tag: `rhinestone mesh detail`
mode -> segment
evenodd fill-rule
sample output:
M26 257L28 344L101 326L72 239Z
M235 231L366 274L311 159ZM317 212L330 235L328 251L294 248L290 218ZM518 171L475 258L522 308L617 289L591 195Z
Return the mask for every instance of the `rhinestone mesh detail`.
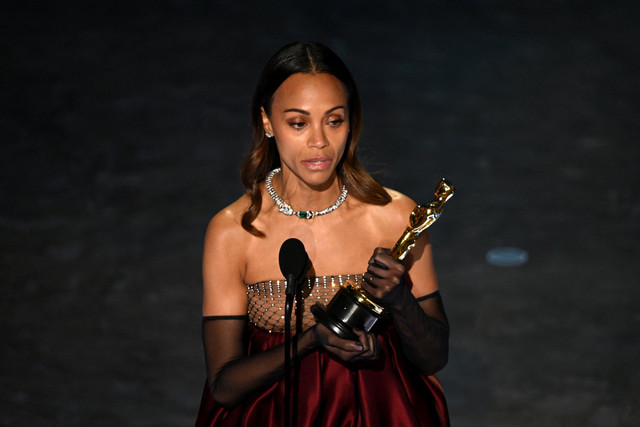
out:
M285 294L285 280L271 280L247 285L248 309L249 321L257 327L269 332L284 332ZM340 288L348 282L359 284L362 280L362 274L349 274L345 275L307 277L305 282L302 286L302 328L306 329L316 323L310 309L317 301L326 305ZM295 331L296 317L298 310L298 299L294 298L291 323L292 331Z

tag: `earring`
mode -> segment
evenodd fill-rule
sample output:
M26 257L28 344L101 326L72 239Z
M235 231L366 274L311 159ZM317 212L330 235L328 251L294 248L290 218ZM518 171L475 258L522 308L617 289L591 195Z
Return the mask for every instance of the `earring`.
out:
M274 136L269 132L265 132L265 136L270 139L271 138Z

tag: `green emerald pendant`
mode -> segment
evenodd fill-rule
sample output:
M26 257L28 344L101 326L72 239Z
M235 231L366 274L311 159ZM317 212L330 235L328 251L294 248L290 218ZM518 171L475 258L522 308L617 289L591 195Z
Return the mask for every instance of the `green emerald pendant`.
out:
M300 212L295 212L295 214L298 218L305 219L310 219L314 217L313 212L309 211L298 211Z

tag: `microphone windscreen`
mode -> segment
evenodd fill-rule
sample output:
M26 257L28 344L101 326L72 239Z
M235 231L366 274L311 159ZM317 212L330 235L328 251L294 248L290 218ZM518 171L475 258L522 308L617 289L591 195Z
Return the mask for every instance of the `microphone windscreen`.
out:
M305 275L309 267L308 262L308 256L305 250L303 243L299 240L295 238L290 238L283 243L280 249L279 256L279 261L280 269L285 278L292 274L299 280Z

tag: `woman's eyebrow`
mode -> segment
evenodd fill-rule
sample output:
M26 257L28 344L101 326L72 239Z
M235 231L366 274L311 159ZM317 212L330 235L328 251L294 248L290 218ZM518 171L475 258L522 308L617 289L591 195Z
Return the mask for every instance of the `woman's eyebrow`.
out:
M311 113L302 109L293 108L285 110L284 111L285 113L290 112L297 112L301 114L307 115L311 115ZM332 108L326 111L324 115L329 114L334 111L338 109L346 109L346 107L341 105Z

